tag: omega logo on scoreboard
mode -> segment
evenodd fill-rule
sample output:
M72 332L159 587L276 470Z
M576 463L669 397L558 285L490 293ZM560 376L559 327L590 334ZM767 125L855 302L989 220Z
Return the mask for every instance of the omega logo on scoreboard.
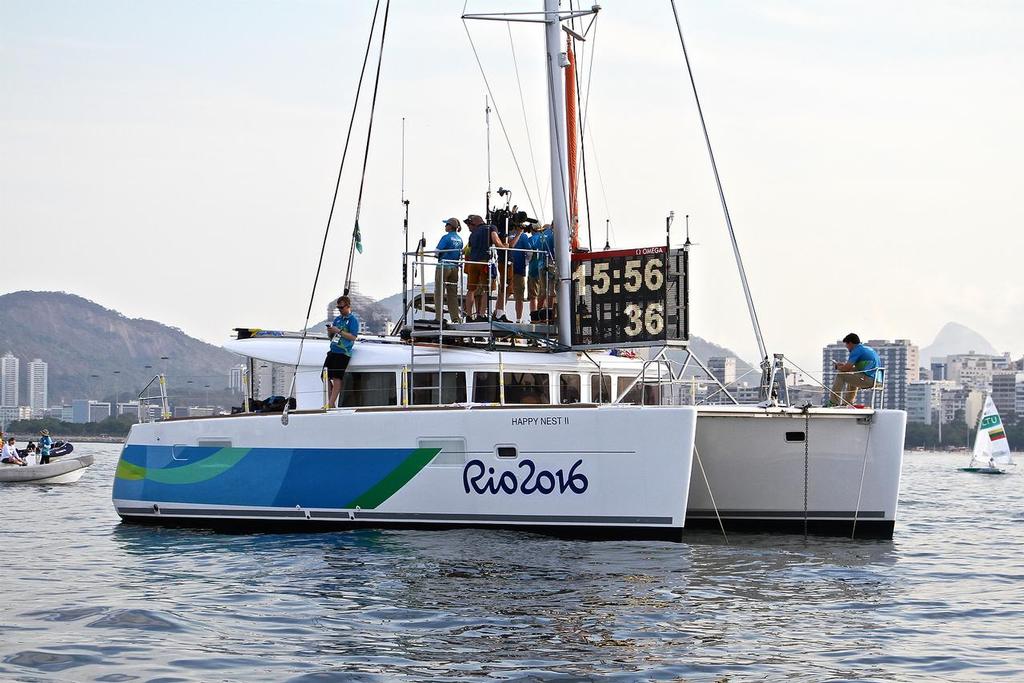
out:
M662 246L645 248L573 254L571 279L572 305L572 346L577 349L643 346L671 343L684 343L688 340L687 291L687 256L683 250L672 250Z

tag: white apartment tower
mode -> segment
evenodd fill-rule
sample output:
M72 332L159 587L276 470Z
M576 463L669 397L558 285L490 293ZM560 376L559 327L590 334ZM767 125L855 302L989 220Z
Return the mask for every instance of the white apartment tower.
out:
M48 406L48 364L40 359L36 358L28 363L28 382L29 404L33 418L43 417Z
M0 360L0 406L7 407L15 407L19 405L20 362L11 352L7 352Z

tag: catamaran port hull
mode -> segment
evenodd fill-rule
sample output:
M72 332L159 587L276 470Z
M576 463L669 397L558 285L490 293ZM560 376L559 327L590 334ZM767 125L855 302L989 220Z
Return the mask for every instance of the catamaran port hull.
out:
M699 408L695 456L687 512L687 529L719 529L719 523L728 531L767 531L887 539L893 536L900 484L906 416L904 411L885 410L762 408L754 406L713 406Z
M697 412L691 407L577 405L525 407L458 406L343 410L293 413L285 426L280 415L247 415L219 418L179 420L134 425L121 454L113 491L114 506L124 521L230 529L421 528L481 527L522 529L564 536L679 539L685 521Z

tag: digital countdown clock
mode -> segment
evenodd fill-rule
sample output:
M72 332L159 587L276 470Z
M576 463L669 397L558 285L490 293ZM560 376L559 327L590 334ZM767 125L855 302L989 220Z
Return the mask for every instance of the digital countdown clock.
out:
M572 348L577 349L618 348L665 344L684 345L688 340L688 254L683 250L672 250L662 246L611 251L578 253L572 255L571 289L572 295Z

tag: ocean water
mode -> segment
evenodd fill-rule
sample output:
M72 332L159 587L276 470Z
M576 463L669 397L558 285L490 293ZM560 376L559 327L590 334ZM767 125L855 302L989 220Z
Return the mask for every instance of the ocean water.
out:
M643 680L728 681L797 680L1024 680L1024 471L1001 477L955 472L966 456L907 453L895 540L887 542L763 535L693 535L683 543L563 541L522 533L474 531L365 531L307 535L231 535L122 525L111 508L110 489L119 446L83 444L98 460L77 485L0 487L0 551L5 579L0 584L0 680L24 681Z

